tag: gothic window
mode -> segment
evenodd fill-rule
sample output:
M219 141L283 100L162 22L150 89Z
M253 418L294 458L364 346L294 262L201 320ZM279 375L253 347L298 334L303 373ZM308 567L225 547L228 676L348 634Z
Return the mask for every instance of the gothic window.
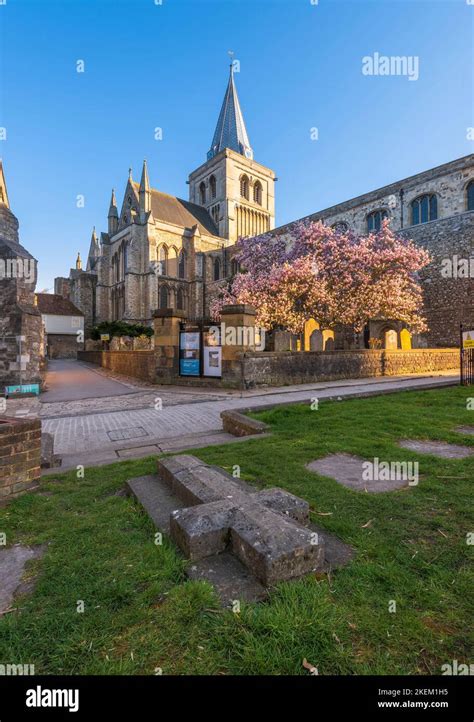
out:
M185 308L184 295L183 291L180 287L177 293L177 309L184 310Z
M467 188L467 209L470 210L474 210L474 180L471 180L468 185Z
M129 207L130 206L132 205L132 197L129 195L127 199Z
M425 223L437 219L438 215L437 206L437 198L435 194L426 194L414 200L411 205L412 213L412 225L416 225L421 223Z
M248 200L249 196L249 181L247 176L243 175L240 179L240 196Z
M178 268L177 251L175 247L170 247L168 251L167 275L173 277L177 277L178 273Z
M262 205L262 186L260 182L261 181L256 181L253 192L254 202L260 205Z
M202 181L199 187L199 193L200 203L201 205L205 205L206 201L206 192L205 183L203 182Z
M128 257L129 245L130 244L126 243L124 245L124 271L127 271L128 267Z
M216 205L212 207L211 212L212 217L215 223L218 224L219 218L219 204L216 204Z
M379 232L382 226L382 221L388 217L388 212L384 209L371 212L367 217L367 226L368 232Z
M346 232L348 229L348 225L346 222L342 221L338 221L331 226L331 228L337 232L342 233Z
M239 266L238 262L234 257L231 262L231 275L234 276L239 272Z
M162 286L160 290L160 307L161 309L168 308L169 298L168 290L166 286Z
M167 269L168 255L167 248L162 245L159 250L159 271L160 275L167 275Z
M215 199L216 197L216 179L214 175L211 175L209 181L210 191L210 195L211 199Z
M179 257L178 277L182 279L185 279L186 275L186 255L184 250L181 250Z
M221 271L221 265L220 260L221 259L217 258L214 260L213 273L215 282L216 281L220 279Z

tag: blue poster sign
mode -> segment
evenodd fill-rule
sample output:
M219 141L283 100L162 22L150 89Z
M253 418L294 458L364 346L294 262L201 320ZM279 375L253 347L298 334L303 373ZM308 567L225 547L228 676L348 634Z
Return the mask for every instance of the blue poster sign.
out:
M180 375L185 376L200 376L200 363L201 337L199 331L182 331L180 334L180 346L179 369Z

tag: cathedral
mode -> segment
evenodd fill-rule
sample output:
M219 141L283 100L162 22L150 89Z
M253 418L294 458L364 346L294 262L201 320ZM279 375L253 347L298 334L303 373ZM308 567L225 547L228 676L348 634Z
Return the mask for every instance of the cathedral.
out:
M297 220L275 229L275 172L254 160L236 88L233 63L207 160L189 175L189 201L169 195L150 186L147 165L144 161L139 184L130 172L120 208L112 190L106 233L93 231L85 270L79 257L68 278L55 278L55 292L69 299L84 312L86 332L100 321L120 320L150 325L155 309L172 308L184 311L189 320L209 318L210 303L221 288L238 270L235 242L242 236L254 237L267 232L290 239ZM321 221L332 227L350 229L360 236L378 230L384 218L389 218L393 230L427 249L433 260L420 275L424 296L424 311L429 327L428 333L413 340L397 322L373 321L356 343L368 348L371 340L387 348L409 348L413 345L436 347L458 345L460 323L474 327L474 278L443 274L447 262L468 261L474 254L474 158L471 154L314 213L300 220ZM319 350L334 342L336 348L347 347L330 331L325 332L310 318L304 340L297 348Z
M184 310L189 318L208 318L210 303L224 280L237 271L237 264L233 257L233 247L239 236L254 236L271 230L275 227L274 172L254 160L236 88L232 63L227 87L206 162L189 174L189 201L167 194L150 186L147 164L144 160L139 184L134 180L130 171L120 207L113 190L108 213L107 232L97 233L93 230L85 270L79 255L68 278L55 278L55 292L71 299L85 314L85 325L87 330L101 321L122 320L131 323L151 324L153 311L158 308L172 308Z

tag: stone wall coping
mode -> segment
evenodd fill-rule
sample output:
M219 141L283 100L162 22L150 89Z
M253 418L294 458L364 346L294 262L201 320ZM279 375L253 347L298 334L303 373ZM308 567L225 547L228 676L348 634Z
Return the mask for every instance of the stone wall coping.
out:
M41 419L23 419L15 417L2 417L0 420L0 436L17 432L30 431L35 431L41 428Z
M236 304L234 305L227 305L223 307L221 311L221 315L226 315L243 314L256 316L256 311L254 307L250 305L246 304Z
M459 352L459 347L449 347L447 348L430 348L410 349L406 350L400 349L346 349L326 351L245 351L242 355L246 358L293 357L297 357L303 354L316 356L345 355L352 355L363 354L375 356L381 354L429 354L438 353L447 354L455 352Z

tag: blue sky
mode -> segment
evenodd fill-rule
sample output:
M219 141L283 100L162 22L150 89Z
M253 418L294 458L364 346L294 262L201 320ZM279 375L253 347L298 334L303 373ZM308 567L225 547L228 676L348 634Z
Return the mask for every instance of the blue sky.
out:
M276 208L278 225L474 151L474 143L466 139L466 127L474 126L473 61L474 6L463 0L320 0L317 5L308 0L163 0L162 6L151 0L9 0L0 7L0 126L7 128L7 139L0 143L12 209L20 220L21 241L40 261L38 289L52 288L55 275L67 275L78 251L87 254L92 226L105 231L111 188L115 186L120 203L130 166L138 180L143 158L148 160L151 184L161 190L187 198L187 175L206 159L227 81L229 48L242 65L236 81L255 159L277 171ZM419 57L420 77L416 82L404 77L369 77L362 75L362 57L375 54ZM156 126L163 128L163 141L153 139ZM75 207L78 194L85 196L85 208ZM85 61L85 73L76 73L76 61ZM310 128L318 128L319 140L311 141Z

